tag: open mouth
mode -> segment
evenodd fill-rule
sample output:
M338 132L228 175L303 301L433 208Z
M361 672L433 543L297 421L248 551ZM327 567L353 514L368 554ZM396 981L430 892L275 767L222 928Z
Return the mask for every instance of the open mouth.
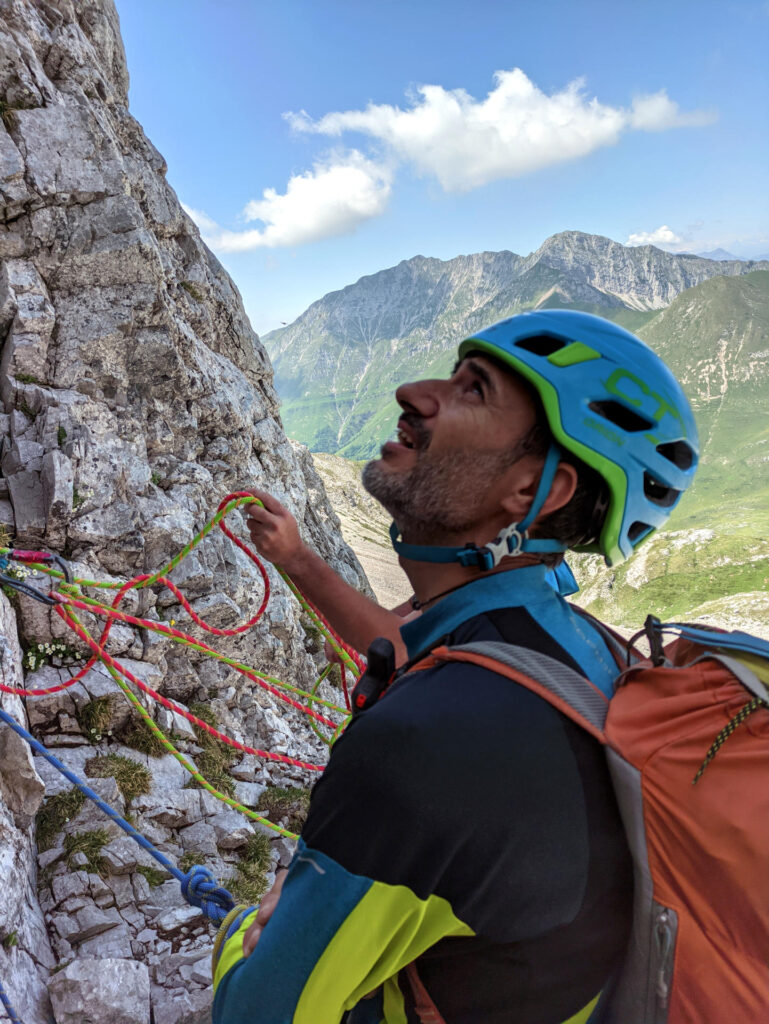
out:
M396 433L397 442L409 449L414 449L417 447L412 434L405 425L399 422Z

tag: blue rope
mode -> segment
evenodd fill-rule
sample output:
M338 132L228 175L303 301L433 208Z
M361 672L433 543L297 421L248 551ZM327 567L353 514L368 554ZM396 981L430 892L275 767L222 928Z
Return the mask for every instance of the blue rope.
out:
M0 719L6 723L34 749L76 786L125 832L153 857L180 882L183 895L190 904L200 909L214 924L220 924L235 905L232 895L219 884L211 872L203 866L195 866L185 874L173 864L127 821L105 802L86 784L67 768L5 711L0 707Z
M23 1024L10 1001L1 983L0 984L0 1000L5 1008L5 1009L12 1024Z

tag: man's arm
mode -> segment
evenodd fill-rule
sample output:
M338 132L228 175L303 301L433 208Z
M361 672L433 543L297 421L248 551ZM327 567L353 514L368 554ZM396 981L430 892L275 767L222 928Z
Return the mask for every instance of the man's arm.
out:
M395 648L397 664L406 660L406 650L400 635L400 627L404 621L401 615L386 610L348 584L301 540L295 519L285 507L267 492L252 489L252 494L262 502L263 507L253 504L248 507L247 524L252 541L261 555L285 571L310 602L319 609L332 626L349 645L364 653L374 638L381 636L390 640Z
M384 984L384 1006L392 1009L376 1018L400 1019L396 1011L403 1004L396 979L398 972L443 938L474 934L445 897L436 895L429 880L436 867L428 833L421 832L426 812L422 793L415 782L421 755L411 742L414 729L409 721L393 729L388 722L363 721L362 715L336 743L330 765L314 792L303 837L267 923L251 932L260 915L255 911L233 924L225 941L218 940L214 960L214 1024L338 1024L343 1014ZM452 836L456 826L448 815L443 823ZM321 834L329 828L338 841L333 845ZM450 844L433 835L431 839L447 852ZM248 956L254 937L259 941ZM434 806L432 791L427 802Z

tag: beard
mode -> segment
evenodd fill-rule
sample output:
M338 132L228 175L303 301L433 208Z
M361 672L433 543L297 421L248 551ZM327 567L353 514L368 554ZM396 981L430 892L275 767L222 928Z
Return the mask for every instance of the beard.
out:
M393 517L404 539L410 542L428 544L447 541L453 536L466 534L478 521L480 511L484 509L486 496L494 485L497 476L517 460L519 452L482 450L466 451L459 450L438 454L429 452L430 434L406 414L416 439L417 457L415 465L407 472L399 474L388 471L379 459L365 465L362 477L363 486Z

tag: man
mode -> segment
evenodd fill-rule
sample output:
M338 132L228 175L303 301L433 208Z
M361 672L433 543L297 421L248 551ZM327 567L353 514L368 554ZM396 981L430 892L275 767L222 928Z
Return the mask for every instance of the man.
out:
M631 866L601 746L547 702L488 668L454 662L401 673L357 715L333 748L328 767L316 786L297 855L262 911L225 923L215 970L214 1022L335 1024L344 1017L356 1024L560 1024L586 1022L621 959L628 935L632 894ZM546 584L546 572L568 546L602 552L610 565L621 560L668 515L692 477L697 458L697 430L682 390L658 358L632 334L588 314L549 311L513 317L463 342L452 378L404 385L395 394L402 408L397 436L364 471L364 485L394 516L393 539L423 615L406 625L348 587L301 544L290 516L269 496L250 512L251 535L263 554L280 563L348 641L363 650L379 634L393 639L398 660L414 664L435 647L490 639L528 648L579 671L608 696L617 668L599 633Z

